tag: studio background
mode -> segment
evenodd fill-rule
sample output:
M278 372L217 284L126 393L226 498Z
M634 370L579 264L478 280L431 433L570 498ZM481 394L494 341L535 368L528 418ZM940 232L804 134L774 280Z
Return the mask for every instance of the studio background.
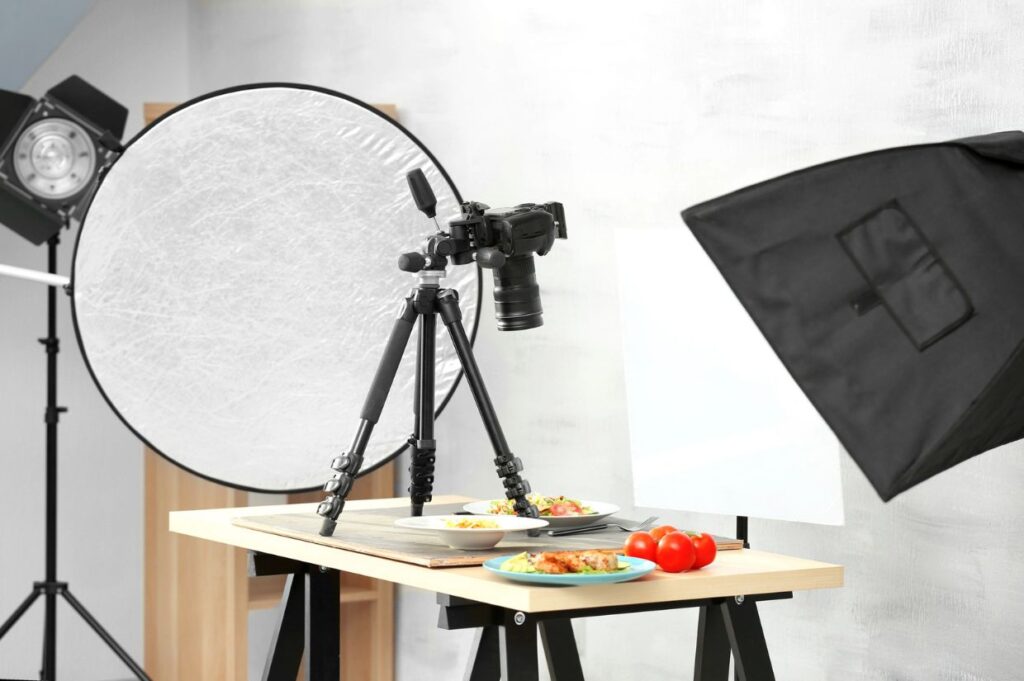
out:
M546 325L523 333L498 333L491 311L489 275L476 352L513 450L525 460L527 477L537 488L630 504L632 497L613 232L623 226L683 226L678 211L695 202L812 163L878 148L1019 128L1024 107L1024 6L962 0L845 3L787 0L740 2L498 2L384 0L262 2L178 0L100 0L26 81L7 85L36 96L74 72L130 107L129 136L140 130L144 101L180 101L215 89L247 82L294 81L330 87L368 101L397 103L402 122L438 156L465 197L496 204L553 200L565 203L570 238L538 263ZM802 596L761 610L779 679L995 681L1017 677L1024 660L1024 645L1011 634L1024 614L1017 519L1024 510L1021 446L1013 445L966 463L884 506L849 459L842 458L847 526L838 528L753 520L750 534L755 547L845 564L847 588ZM71 408L61 423L60 576L134 656L142 654L142 448L104 405L83 367L64 305L61 402ZM44 353L35 341L45 330L45 290L9 279L0 285L0 612L11 611L42 572ZM583 621L577 630L585 666L597 679L687 677L697 613L675 612ZM436 631L433 594L402 589L398 598L397 678L445 681L460 675L472 634ZM439 456L436 491L489 496L499 492L489 445L468 391L459 390L438 424ZM83 679L117 678L124 671L80 621L61 616L58 664ZM36 669L39 608L0 645L0 677ZM0 255L6 264L42 269L46 251L0 229ZM251 675L257 676L273 615L252 615ZM730 517L661 513L683 525L730 533ZM0 6L0 32L21 31L8 4ZM650 243L650 267L672 267L672 256ZM714 322L667 310L685 330ZM339 282L339 295L353 295L374 282ZM62 271L69 268L71 239L65 239ZM679 480L680 499L699 481Z

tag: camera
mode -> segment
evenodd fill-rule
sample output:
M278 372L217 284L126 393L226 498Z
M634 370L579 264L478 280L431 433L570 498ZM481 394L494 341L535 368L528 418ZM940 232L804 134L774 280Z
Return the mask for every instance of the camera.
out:
M521 330L539 327L543 322L540 292L536 277L534 254L544 256L551 250L556 239L567 239L564 209L561 203L553 202L542 204L524 203L511 208L491 208L485 204L473 201L461 203L461 218L449 222L447 233L441 231L426 240L422 254L410 253L402 255L398 264L401 269L414 272L445 269L449 256L455 265L468 264L475 261L482 267L493 270L495 310L499 330ZM418 208L432 218L436 216L436 199L422 171L417 168L408 174L409 185Z
M463 218L449 222L450 235L455 239L468 241L471 249L453 256L453 263L464 264L474 260L483 267L493 269L495 310L499 330L520 330L538 327L543 324L540 292L536 277L534 254L544 256L550 251L556 238L567 239L563 205L556 202L541 204L523 204L510 208L491 209L483 203L469 202L462 205Z

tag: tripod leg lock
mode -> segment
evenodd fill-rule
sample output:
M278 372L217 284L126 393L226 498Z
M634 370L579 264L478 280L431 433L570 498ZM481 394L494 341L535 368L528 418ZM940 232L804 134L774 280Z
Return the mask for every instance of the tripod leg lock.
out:
M323 490L329 493L342 496L346 496L350 492L354 482L353 478L349 475L342 473L337 474L325 483Z
M501 458L496 458L494 462L497 468L498 476L503 477L512 476L517 474L524 470L523 462L517 457L515 457L510 460Z
M420 440L413 437L408 440L413 449L410 468L411 483L408 491L414 505L426 503L431 501L436 459L436 440Z

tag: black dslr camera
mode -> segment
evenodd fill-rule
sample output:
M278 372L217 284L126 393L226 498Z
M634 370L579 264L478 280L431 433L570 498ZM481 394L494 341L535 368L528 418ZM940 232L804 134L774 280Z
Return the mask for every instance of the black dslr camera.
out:
M405 271L444 270L449 257L457 266L474 262L494 271L494 295L498 330L523 330L543 325L542 310L533 254L546 255L551 249L556 238L568 238L562 203L521 204L512 208L492 209L480 202L465 202L461 205L462 217L449 222L449 233L441 231L425 240L423 253L406 253L399 259L399 267ZM427 180L419 168L408 173L409 185L418 208L431 218L436 217L436 200Z

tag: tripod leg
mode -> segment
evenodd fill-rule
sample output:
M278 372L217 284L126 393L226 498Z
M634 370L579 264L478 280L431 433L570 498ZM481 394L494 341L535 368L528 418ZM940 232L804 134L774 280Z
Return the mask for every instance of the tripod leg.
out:
M514 500L517 513L522 516L539 517L538 509L525 497L531 490L529 483L518 474L524 469L521 460L512 454L505 438L473 354L471 344L463 325L461 311L458 304L458 292L452 289L444 289L438 296L438 311L452 338L453 343L496 455L494 462L504 485L506 497Z
M359 426L349 451L334 459L331 466L335 472L323 488L328 495L316 511L324 518L320 532L321 536L331 536L336 526L336 522L344 507L345 499L351 488L362 464L363 457L373 429L379 418L399 367L417 315L414 297L409 295L395 323L363 407Z
M60 592L72 607L132 672L139 681L152 681L146 673L73 595L66 589Z
M436 441L434 437L436 333L436 319L434 307L437 289L421 289L417 292L425 299L428 311L424 313L421 304L415 403L415 425L413 437L409 441L412 448L411 464L409 471L411 476L410 493L412 516L421 516L424 504L431 500L436 456Z
M28 610L35 601L43 593L39 590L34 590L19 606L0 627L0 639L2 639L6 634Z

